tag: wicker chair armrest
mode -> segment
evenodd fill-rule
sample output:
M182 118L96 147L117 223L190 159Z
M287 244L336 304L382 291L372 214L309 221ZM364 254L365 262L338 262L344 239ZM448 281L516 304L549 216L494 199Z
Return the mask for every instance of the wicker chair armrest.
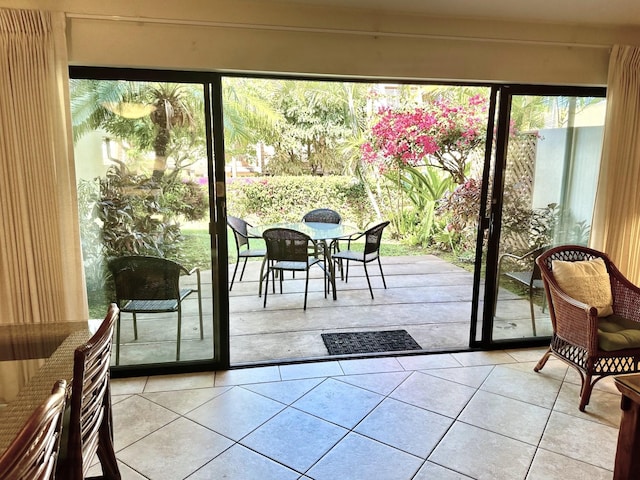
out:
M548 283L548 287L551 298L550 306L553 310L555 333L565 340L573 344L581 346L590 352L595 352L598 348L598 322L597 309L594 307L581 302L569 296L552 283Z

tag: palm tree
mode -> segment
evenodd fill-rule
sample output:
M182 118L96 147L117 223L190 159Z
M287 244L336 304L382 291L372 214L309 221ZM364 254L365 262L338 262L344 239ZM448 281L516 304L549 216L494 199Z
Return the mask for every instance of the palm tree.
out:
M152 177L152 181L156 183L164 176L167 166L168 151L174 130L181 128L185 128L192 133L201 128L203 108L202 96L193 85L172 83L80 80L74 79L71 83L71 105L75 141L87 132L101 128L118 138L134 141L141 149L152 148L155 154Z

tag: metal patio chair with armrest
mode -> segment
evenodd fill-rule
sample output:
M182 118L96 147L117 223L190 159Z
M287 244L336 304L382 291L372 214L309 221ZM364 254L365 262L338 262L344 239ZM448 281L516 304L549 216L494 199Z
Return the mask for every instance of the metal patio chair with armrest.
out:
M553 328L553 332L550 346L533 370L537 372L543 369L550 355L554 355L577 370L581 378L581 387L579 409L583 412L589 401L592 389L595 383L606 376L640 372L640 288L634 285L618 270L605 253L582 246L566 245L549 249L535 260L541 270ZM595 299L608 298L611 303L588 301L587 295ZM569 268L575 269L575 273L567 274ZM577 296L584 296L580 301Z
M49 397L39 406L34 410L14 440L0 457L0 478L10 480L53 480L59 451L62 431L63 415L66 403L66 380L59 380L55 384Z
M366 264L377 259L383 283L385 289L387 288L380 259L380 248L383 231L389 224L389 221L385 221L370 228L364 232L353 235L348 238L347 250L339 251L332 255L332 259L337 262L342 261L346 261L346 273L344 277L345 282L348 282L349 268L349 262L354 261L362 263L364 268L365 273L372 300L374 296ZM351 249L351 243L363 237L365 238L365 242L363 251L356 251Z
M248 258L264 258L266 251L265 249L252 249L250 243L250 239L259 239L260 237L249 235L248 230L252 225L240 218L232 216L227 216L227 223L233 232L236 246L236 262L229 289L230 292L233 286L240 260L244 258L244 261L239 280L242 281Z
M56 478L68 480L84 480L97 454L103 474L100 478L106 480L120 480L121 476L115 454L113 439L113 423L111 406L110 369L114 329L119 317L119 310L116 304L111 304L106 315L99 328L87 342L75 349L73 374L68 422L64 426L65 433Z
M544 291L544 286L540 269L534 260L550 247L542 246L527 252L521 255L517 255L512 253L504 253L500 255L498 262L498 279L503 275L527 288L529 300L531 321L533 334L536 337L535 310L534 298L533 296L536 291ZM543 302L542 311L545 312L546 301L546 297L543 296ZM516 271L518 264L522 267ZM511 268L507 268L508 264Z
M116 302L121 312L131 313L133 317L134 339L138 340L137 323L137 314L144 314L177 312L177 335L176 360L180 360L180 353L182 318L182 304L185 298L193 293L197 293L199 313L200 339L203 339L202 292L200 270L196 267L189 271L181 264L165 258L149 256L123 256L110 259L108 265L115 284ZM181 288L180 279L183 274L189 275L196 274L196 288ZM119 365L121 323L119 315L116 336L116 365Z
M312 266L318 264L324 272L324 291L326 299L328 288L326 278L328 273L324 265L324 260L318 256L309 254L310 249L315 249L315 244L308 235L299 231L285 228L272 228L264 231L263 235L266 245L267 253L266 257L267 269L265 276L264 303L262 307L266 307L268 292L269 274L271 273L273 284L273 290L275 294L275 272L279 272L280 293L282 293L283 271L302 271L306 272L303 310L306 310L309 278L309 271Z

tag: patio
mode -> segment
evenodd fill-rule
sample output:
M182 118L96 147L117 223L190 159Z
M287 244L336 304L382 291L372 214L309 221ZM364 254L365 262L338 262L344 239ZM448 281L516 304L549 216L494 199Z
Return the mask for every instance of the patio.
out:
M405 329L426 352L466 349L469 342L469 327L472 293L472 273L432 255L416 256L381 257L388 289L383 288L377 265L371 264L369 269L375 300L371 300L362 266L352 264L348 283L337 279L337 301L323 295L322 270L311 268L307 309L303 311L304 276L285 276L283 294L269 292L266 309L257 293L260 261L249 261L242 281L235 283L230 295L230 344L232 365L320 358L329 356L321 337L321 333ZM122 320L121 365L175 360L175 315L160 314L138 316L139 339L134 342L130 314L124 314ZM203 303L205 322L205 339L200 341L197 324L197 304L195 294L184 302L181 360L201 359L211 355L212 347L210 272L203 272ZM495 325L496 336L517 338L532 335L528 300L501 289ZM538 335L550 335L549 315L537 309L536 318ZM159 322L166 323L166 327L159 327Z

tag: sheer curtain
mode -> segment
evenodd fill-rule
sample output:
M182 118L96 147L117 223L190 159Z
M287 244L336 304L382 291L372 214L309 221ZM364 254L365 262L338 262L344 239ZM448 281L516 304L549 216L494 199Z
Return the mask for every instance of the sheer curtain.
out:
M607 109L601 166L590 245L609 254L614 262L631 281L640 285L640 189L638 185L640 181L640 48L629 46L614 46L610 59L607 92Z
M22 10L0 9L0 304L2 308L0 323L44 323L66 321L85 321L88 316L82 265L70 128L68 93L68 73L64 17L62 13Z

